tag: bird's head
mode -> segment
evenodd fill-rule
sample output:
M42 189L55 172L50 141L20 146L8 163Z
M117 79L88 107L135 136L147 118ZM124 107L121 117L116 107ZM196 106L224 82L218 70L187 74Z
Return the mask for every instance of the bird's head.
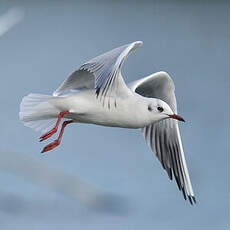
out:
M181 121L185 121L182 117L174 113L168 104L162 100L158 99L153 99L148 105L148 111L154 115L154 120L156 121L165 119L170 118L175 119Z

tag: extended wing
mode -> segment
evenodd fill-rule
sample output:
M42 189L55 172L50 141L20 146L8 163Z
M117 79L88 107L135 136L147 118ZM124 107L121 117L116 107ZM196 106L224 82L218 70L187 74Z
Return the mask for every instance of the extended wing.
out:
M123 63L130 53L138 47L142 45L142 41L137 41L114 49L101 55L96 57L84 64L77 70L70 75L53 94L55 97L64 91L68 90L73 89L95 88L95 92L97 96L101 99L105 98L106 96L115 98L119 96L120 97L124 97L131 94L129 89L126 85L121 75L120 71Z
M142 128L142 131L147 142L160 161L163 167L167 172L170 179L172 180L172 172L174 176L176 181L179 188L183 193L185 199L189 199L190 203L192 204L196 202L193 191L187 167L182 144L181 138L177 121L172 119L167 119ZM164 72L159 72L149 76L132 83L129 85L132 90L137 93L143 96L153 98L157 98L162 100L166 102L170 107L174 113L177 113L177 107L175 93L174 94L175 88L174 83L168 74Z

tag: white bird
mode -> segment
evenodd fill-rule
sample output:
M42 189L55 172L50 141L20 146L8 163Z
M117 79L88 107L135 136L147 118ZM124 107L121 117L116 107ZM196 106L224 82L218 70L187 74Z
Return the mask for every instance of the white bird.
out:
M52 95L30 94L22 99L19 116L24 125L47 133L40 137L40 141L43 141L56 133L62 118L66 120L62 124L61 130L57 140L47 145L41 152L49 151L59 145L61 141L65 126L71 123L89 123L106 126L129 128L141 128L143 134L147 142L160 161L163 167L172 181L172 174L173 174L179 188L183 193L185 200L187 196L191 204L196 202L189 176L183 149L177 120L185 121L177 113L177 108L174 83L170 77L166 72L159 72L146 77L126 85L121 74L121 68L125 60L132 51L143 44L140 40L132 43L119 47L94 58L81 66L81 67L70 75Z

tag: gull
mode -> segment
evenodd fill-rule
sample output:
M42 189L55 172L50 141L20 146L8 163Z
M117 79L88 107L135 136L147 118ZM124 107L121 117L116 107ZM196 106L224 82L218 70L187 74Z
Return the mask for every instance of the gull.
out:
M121 46L94 58L82 65L75 71L54 91L53 95L33 94L29 94L23 98L20 107L19 118L26 126L45 133L40 137L40 141L44 141L56 133L62 120L63 120L58 138L53 142L47 145L43 148L42 153L52 150L60 144L65 127L72 123L87 123L105 126L135 129L141 129L146 141L159 160L166 171L170 179L174 177L177 183L178 187L182 192L185 200L188 198L191 204L196 202L189 175L184 154L180 133L178 125L178 121L185 121L182 117L177 114L177 106L175 94L175 87L173 81L168 73L162 71L155 73L129 84L126 84L121 74L121 67L126 59L134 50L142 45L143 41L138 41Z

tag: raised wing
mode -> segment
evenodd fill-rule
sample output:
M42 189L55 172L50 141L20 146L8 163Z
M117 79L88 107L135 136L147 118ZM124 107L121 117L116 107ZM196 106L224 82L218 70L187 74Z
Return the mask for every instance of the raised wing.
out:
M182 144L181 138L177 121L172 119L167 119L157 123L147 126L142 129L143 134L148 144L156 155L160 161L163 167L167 172L170 179L172 180L172 174L173 174L179 188L183 193L185 200L188 198L191 204L196 203L187 167ZM164 72L159 72L149 76L132 83L129 85L132 90L137 93L145 97L158 98L166 102L170 107L174 113L177 113L177 107L175 93L174 94L175 88L174 83L168 74Z
M96 95L100 98L105 98L106 96L116 98L117 96L122 97L130 94L131 93L129 89L126 85L121 75L120 71L123 63L130 53L138 47L142 45L142 41L138 41L119 47L94 58L81 66L78 70L72 73L61 85L53 94L55 97L64 91L72 89L93 88L94 86Z

